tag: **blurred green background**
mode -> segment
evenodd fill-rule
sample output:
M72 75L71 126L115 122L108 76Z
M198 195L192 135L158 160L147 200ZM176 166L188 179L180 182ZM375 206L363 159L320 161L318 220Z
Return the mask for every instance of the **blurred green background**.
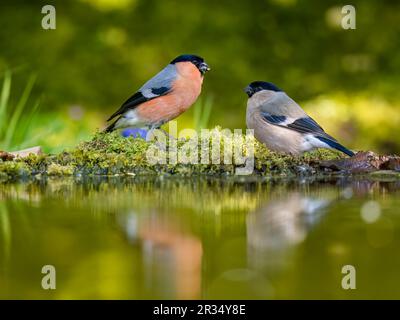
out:
M345 30L341 28L341 7L349 3L316 0L202 1L121 0L23 1L17 0L0 2L0 86L0 149L12 150L39 144L48 152L56 152L74 145L105 126L105 120L127 98L146 81L180 53L194 53L204 57L213 70L205 76L201 102L179 119L179 127L199 127L197 110L212 106L210 119L203 119L201 126L237 128L245 128L246 97L242 89L253 80L265 80L275 83L301 104L326 130L351 148L372 150L389 153L400 153L400 92L399 88L400 72L399 38L400 4L393 1L351 1L356 9L357 30ZM56 30L45 30L41 28L42 8L47 3L56 7Z

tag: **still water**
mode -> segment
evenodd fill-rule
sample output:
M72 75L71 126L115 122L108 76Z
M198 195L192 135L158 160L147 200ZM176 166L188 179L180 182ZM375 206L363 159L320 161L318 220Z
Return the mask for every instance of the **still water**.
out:
M0 298L25 299L207 299L219 298L262 299L400 298L400 216L399 181L375 181L359 178L351 180L343 178L320 180L272 181L248 180L188 179L112 179L74 180L54 180L0 184ZM44 290L41 285L44 276L41 272L44 265L53 265L56 270L56 290ZM343 290L342 285L342 268L346 265L354 265L356 290Z

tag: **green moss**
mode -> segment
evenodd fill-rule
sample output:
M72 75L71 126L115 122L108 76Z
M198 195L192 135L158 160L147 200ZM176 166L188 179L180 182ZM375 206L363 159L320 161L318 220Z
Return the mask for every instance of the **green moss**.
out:
M305 154L300 157L279 154L270 151L263 145L250 136L249 141L250 145L246 144L244 135L230 135L228 131L218 127L210 131L206 141L203 146L208 146L209 151L202 156L201 152L195 153L192 160L196 160L198 164L187 163L183 161L190 153L191 148L198 148L198 139L173 141L166 144L159 142L147 142L143 139L125 138L117 133L106 134L97 132L90 141L83 142L73 149L54 155L31 155L27 158L6 162L0 162L0 173L9 177L34 176L39 174L51 176L82 175L178 175L182 176L203 175L222 176L235 174L236 168L244 166L245 156L249 156L252 152L252 144L254 148L254 170L253 175L267 176L272 175L282 175L286 176L304 174L314 174L318 169L317 163L321 160L333 160L342 157L339 153L327 150L319 150ZM152 161L147 154L154 154L159 161ZM241 157L233 157L238 153ZM221 159L219 164L215 159ZM204 158L209 161L204 163Z
M0 170L0 182L4 182L8 180L9 177L8 176L5 172L1 172Z
M29 176L31 172L29 165L25 163L26 162L19 160L15 160L17 161L11 161L1 162L0 165L0 172L1 172L9 177L20 177Z
M73 166L69 165L62 165L54 163L51 163L47 168L47 174L50 176L66 176L71 175L74 173L74 169Z

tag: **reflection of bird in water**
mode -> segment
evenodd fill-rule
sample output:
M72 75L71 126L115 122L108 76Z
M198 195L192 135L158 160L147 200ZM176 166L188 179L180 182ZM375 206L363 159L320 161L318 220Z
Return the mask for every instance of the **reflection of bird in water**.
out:
M151 297L182 299L199 299L201 292L201 276L202 254L202 246L200 240L192 235L182 231L179 227L179 221L173 221L170 216L167 217L157 212L150 214L142 214L130 213L125 219L121 221L124 226L125 231L129 239L132 243L140 245L142 251L144 267L144 275L143 279L145 287L149 290Z
M277 200L273 200L261 206L247 215L247 237L249 262L258 266L270 265L275 266L282 264L288 249L302 242L305 238L309 230L319 221L322 216L321 210L329 205L330 201L325 199L317 199L309 197L304 197L297 193L291 193L287 197Z

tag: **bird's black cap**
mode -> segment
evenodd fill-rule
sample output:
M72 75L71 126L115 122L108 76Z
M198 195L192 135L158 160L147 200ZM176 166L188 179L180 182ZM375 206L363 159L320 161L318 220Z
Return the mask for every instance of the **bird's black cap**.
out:
M208 71L211 69L209 67L202 57L196 55L188 54L184 54L177 57L169 63L172 64L173 64L181 62L190 62L196 66L202 75L203 75Z
M177 57L169 63L174 64L180 62L191 62L195 64L199 64L205 61L204 60L202 57L196 55L188 54L184 54Z
M256 93L263 90L267 90L277 92L281 92L282 90L272 83L268 82L260 81L255 81L251 83L245 88L245 91L248 95L250 97Z

